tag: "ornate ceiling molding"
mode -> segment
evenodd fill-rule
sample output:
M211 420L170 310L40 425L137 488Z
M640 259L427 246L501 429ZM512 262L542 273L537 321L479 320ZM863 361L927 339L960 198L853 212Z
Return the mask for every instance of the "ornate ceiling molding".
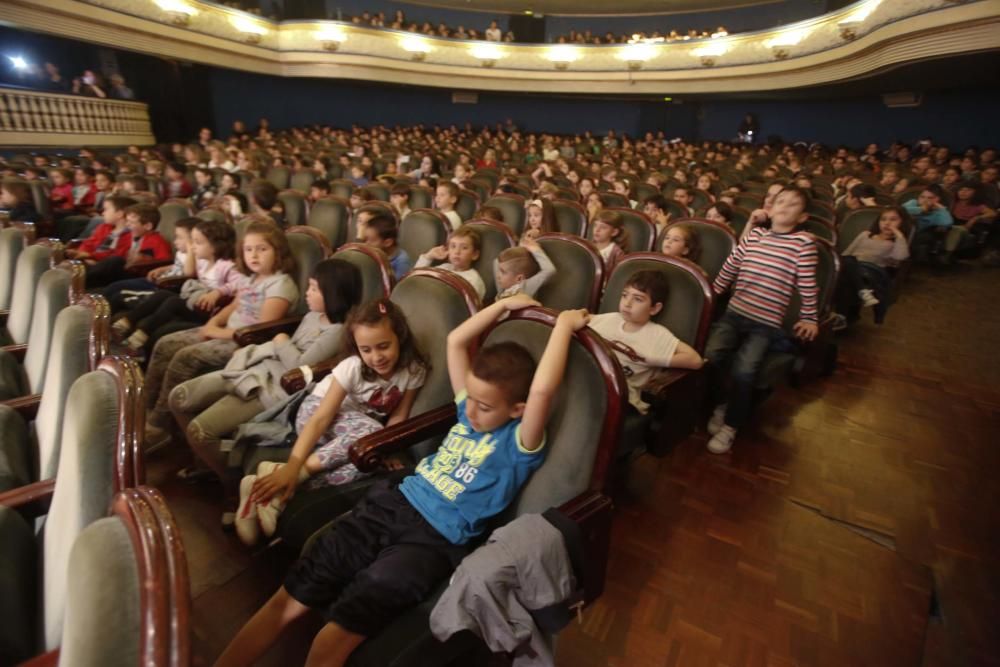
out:
M288 21L276 24L235 10L195 0L5 0L0 5L0 22L21 28L173 58L279 76L340 78L437 87L524 92L637 94L730 92L780 89L832 83L860 77L907 62L1000 48L1000 1L982 0L957 5L947 0L864 0L840 11L770 31L739 34L718 39L633 46L619 45L562 48L552 45L495 44L435 38L328 21ZM177 9L194 11L185 19Z

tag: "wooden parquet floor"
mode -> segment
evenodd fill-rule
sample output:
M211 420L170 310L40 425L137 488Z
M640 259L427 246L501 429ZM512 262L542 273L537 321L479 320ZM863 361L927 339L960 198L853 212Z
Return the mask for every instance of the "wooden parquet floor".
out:
M840 367L834 376L798 390L784 389L771 398L728 456L716 457L704 451L705 434L692 436L667 457L640 459L632 474L631 492L619 501L605 595L558 638L559 667L861 665L885 666L1000 665L1000 641L996 637L1000 607L1000 529L997 511L1000 502L1000 355L1000 271L965 266L951 274L917 270L883 326L863 324L841 339ZM195 643L200 665L210 663L236 629L276 586L286 565L273 550L249 555L218 529L218 487L181 485L171 479L183 457L174 453L150 462L150 481L164 489L181 525L193 576ZM301 664L313 628L304 628L274 650L265 665Z

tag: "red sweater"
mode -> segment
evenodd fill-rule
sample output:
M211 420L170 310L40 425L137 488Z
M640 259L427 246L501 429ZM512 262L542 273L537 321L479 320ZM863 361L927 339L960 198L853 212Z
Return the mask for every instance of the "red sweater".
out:
M60 211L72 210L74 207L74 200L72 186L69 182L59 186L52 186L50 193L50 200L53 210Z
M132 245L132 236L127 228L122 231L111 247L101 247L114 230L114 226L109 223L103 223L97 227L92 235L81 244L80 250L88 253L94 260L100 260L113 256L118 256L128 259ZM172 258L172 251L170 243L155 230L142 236L135 254L135 258L160 260Z

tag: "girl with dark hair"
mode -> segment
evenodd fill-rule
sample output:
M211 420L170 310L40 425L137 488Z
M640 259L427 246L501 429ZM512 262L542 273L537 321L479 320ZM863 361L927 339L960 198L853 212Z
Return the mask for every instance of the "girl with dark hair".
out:
M289 399L279 383L284 373L295 368L311 366L334 357L343 345L344 324L349 314L361 301L362 279L357 267L341 259L328 259L317 264L309 281L305 299L309 310L291 337L281 332L267 343L246 346L237 350L224 369L193 378L177 386L169 397L170 409L186 436L187 441L201 461L225 481L227 472L226 455L220 448L221 440L258 414ZM194 476L197 470L190 468L182 471L182 477Z
M834 329L843 329L851 322L858 319L862 307L874 307L876 323L882 323L887 309L893 269L909 257L909 233L912 225L909 213L900 206L885 207L870 229L859 234L842 253L841 276L837 286L836 301L837 318L834 324Z
M303 401L295 416L295 430L298 435L287 463L263 462L255 474L244 477L240 484L240 504L236 517L236 531L241 540L250 546L258 540L261 532L268 537L274 533L278 515L299 484L308 481L311 487L345 484L361 477L362 473L350 462L349 449L357 440L378 430L406 419L426 376L428 364L418 348L402 311L387 298L365 304L351 314L346 325L346 356L333 370Z

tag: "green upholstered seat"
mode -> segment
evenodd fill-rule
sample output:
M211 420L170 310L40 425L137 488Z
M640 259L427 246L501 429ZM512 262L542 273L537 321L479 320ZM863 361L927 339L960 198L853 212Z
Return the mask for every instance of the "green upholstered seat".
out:
M557 231L566 234L571 234L586 238L587 234L587 217L586 212L582 205L574 201L566 201L559 199L551 201L555 219Z
M656 227L644 213L628 208L620 207L604 209L621 215L629 238L625 248L627 253L647 252L652 250L656 239Z
M278 192L278 200L281 204L284 210L284 217L287 227L305 225L307 218L307 205L305 197L300 191L293 189L287 189Z
M467 223L470 227L475 229L480 235L481 246L479 258L474 262L473 267L481 276L486 288L483 301L489 303L493 301L498 291L495 281L493 270L493 263L504 250L514 247L516 242L510 229L504 224L486 220L478 220Z
M336 249L347 242L347 232L351 215L351 211L348 201L339 197L331 196L319 199L311 205L308 216L307 225L321 231L329 241L332 248Z
M504 224L510 227L516 237L519 238L524 228L526 218L525 205L525 198L519 195L511 194L501 194L491 197L483 202L483 206L492 206L498 208L501 212Z
M434 247L445 244L451 231L451 224L440 212L430 209L413 209L400 223L398 239L398 244L407 254L415 265L421 255Z
M603 284L603 263L597 250L590 242L577 236L557 233L544 234L538 239L538 243L555 266L556 271L536 293L535 298L543 305L556 311L583 308L595 310L599 301Z

